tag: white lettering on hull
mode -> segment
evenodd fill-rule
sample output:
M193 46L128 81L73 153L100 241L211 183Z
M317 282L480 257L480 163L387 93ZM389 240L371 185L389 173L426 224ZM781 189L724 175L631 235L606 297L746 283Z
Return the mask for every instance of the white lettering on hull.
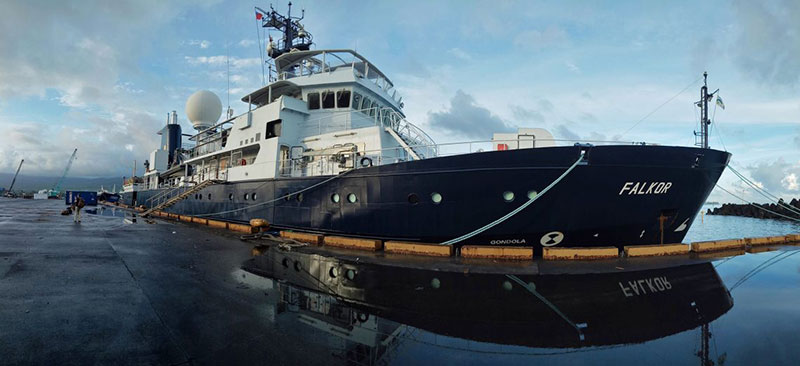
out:
M618 194L619 195L627 194L628 195L643 195L662 194L666 194L669 189L673 184L670 182L626 182L622 187Z

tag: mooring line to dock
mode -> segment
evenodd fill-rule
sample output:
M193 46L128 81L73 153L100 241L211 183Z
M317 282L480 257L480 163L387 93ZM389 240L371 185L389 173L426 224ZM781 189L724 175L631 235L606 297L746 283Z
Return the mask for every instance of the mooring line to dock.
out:
M496 220L478 229L456 238L440 243L440 245L450 245L473 237L503 222L512 217L529 206L535 201L546 193L570 173L584 158L584 151L581 151L580 157L560 176L551 183L539 193L517 208Z
M728 291L732 291L741 285L760 272L783 260L792 256L800 252L800 249L794 249L794 250L782 252L768 259L752 269L743 276L735 283L731 287Z
M781 206L796 214L800 215L800 211L796 208L786 204L782 202L780 198L770 193L764 189L758 186L735 169L729 164L726 166L738 177L757 192L769 200L773 201L775 203L779 206Z
M717 182L716 187L721 189L725 192L737 198L742 201L759 209L773 214L782 217L796 222L800 222L800 219L795 218L784 215L765 208L758 205L739 196L729 191L721 186Z
M317 183L308 187L302 189L282 196L271 200L255 204L250 205L236 209L212 213L193 215L196 217L202 217L209 216L218 215L236 212L246 210L255 207L273 203L291 196L302 193L317 187L341 177L355 170L354 169L343 172L323 181Z
M532 282L529 284L525 282L515 275L507 274L506 277L514 281L520 285L536 297L546 305L577 331L578 335L580 341L584 341L585 337L582 331L580 326L575 323L571 320L564 314L553 304L535 290L535 284Z

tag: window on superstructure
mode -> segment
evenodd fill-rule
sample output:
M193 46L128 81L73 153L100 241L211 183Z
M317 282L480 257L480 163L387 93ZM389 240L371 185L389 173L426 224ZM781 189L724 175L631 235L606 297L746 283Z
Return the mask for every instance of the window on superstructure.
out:
M360 111L363 113L369 115L369 110L371 103L371 99L365 96L363 99L362 106L361 104Z
M328 109L335 108L335 96L333 91L326 91L322 93L322 106L323 108Z
M315 110L320 108L320 97L319 93L309 93L307 97L308 99L308 109L311 110Z
M337 92L337 108L349 108L350 104L350 100L351 92L348 90L342 90Z
M281 125L282 119L278 119L267 123L266 128L265 139L267 139L280 136L281 134Z
M369 115L370 117L374 117L376 114L376 113L378 106L377 102L373 101L370 107Z
M356 110L359 110L362 97L359 93L355 92L353 92L353 97L352 108Z

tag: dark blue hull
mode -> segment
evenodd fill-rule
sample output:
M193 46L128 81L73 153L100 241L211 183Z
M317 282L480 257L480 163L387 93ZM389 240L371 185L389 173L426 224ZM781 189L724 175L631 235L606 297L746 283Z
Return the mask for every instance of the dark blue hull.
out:
M530 191L540 192L577 160L582 149L586 150L586 163L578 166L558 184L528 207L506 221L460 244L479 244L539 246L615 246L680 242L723 171L731 154L715 150L680 147L648 146L602 146L585 148L575 146L486 152L437 158L357 169L298 195L272 203L266 202L326 180L331 176L274 179L213 185L167 209L168 212L241 222L254 218L266 218L274 227L333 234L429 242L442 242L473 231L505 215L526 202ZM143 204L159 190L137 192L137 203ZM121 200L129 205L134 197L125 193ZM356 199L353 204L347 199L352 193ZM435 203L432 198L441 195L441 202Z

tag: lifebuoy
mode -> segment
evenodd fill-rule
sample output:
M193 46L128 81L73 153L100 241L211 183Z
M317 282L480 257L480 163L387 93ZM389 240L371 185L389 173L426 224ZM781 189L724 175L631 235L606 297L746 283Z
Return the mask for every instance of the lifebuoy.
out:
M360 165L365 168L367 167L371 167L373 164L372 159L368 157L363 157L360 161Z
M243 166L247 164L246 161L246 159L241 159L241 165Z

